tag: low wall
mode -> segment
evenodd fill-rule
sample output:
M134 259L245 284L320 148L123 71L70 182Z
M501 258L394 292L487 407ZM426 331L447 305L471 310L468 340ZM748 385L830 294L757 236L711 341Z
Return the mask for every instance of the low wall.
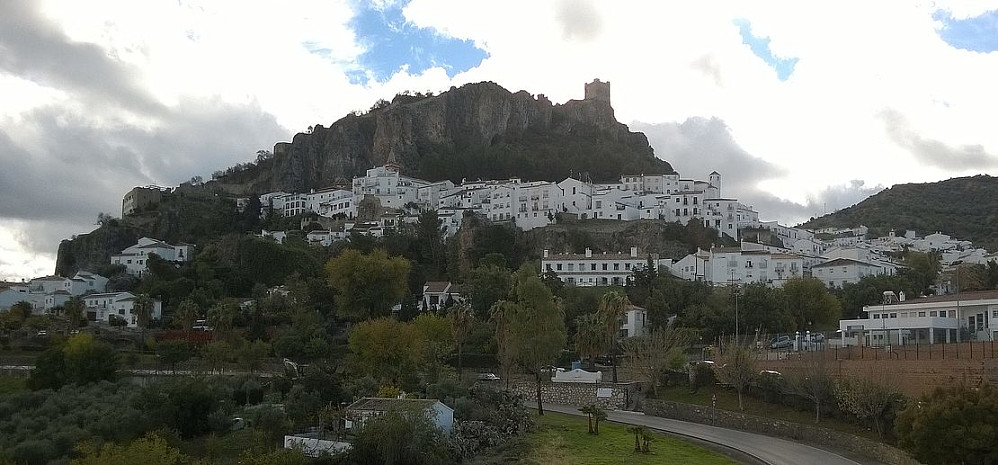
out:
M717 409L712 423L710 407L650 399L646 399L643 403L644 414L703 424L711 424L725 428L741 430L768 436L785 438L819 447L848 452L858 455L868 457L889 465L920 465L917 461L911 458L902 450L864 438L820 427L749 415Z
M301 449L304 454L310 457L318 457L324 453L334 454L346 451L351 448L351 444L344 442L323 440L298 436L290 436L286 435L284 438L284 447L287 449Z
M640 388L640 383L550 383L546 382L541 384L541 392L542 402L547 403L580 407L595 404L605 409L626 409L635 399L634 393ZM527 402L536 402L536 383L518 381L512 383L509 387L512 392L522 395Z

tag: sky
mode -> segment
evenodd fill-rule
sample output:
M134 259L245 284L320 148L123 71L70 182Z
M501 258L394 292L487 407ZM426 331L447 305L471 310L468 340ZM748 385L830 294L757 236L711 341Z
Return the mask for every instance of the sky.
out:
M792 224L845 207L896 183L933 182L957 176L995 173L998 162L998 135L992 118L998 105L998 2L969 0L859 2L739 1L443 0L316 0L286 1L166 0L26 1L0 1L0 248L0 281L52 274L59 241L93 230L99 212L120 215L121 198L131 187L152 184L170 186L255 158L255 154L316 124L329 125L340 117L406 90L439 92L468 83L494 81L507 89L546 95L556 103L582 98L583 84L595 78L611 82L612 103L617 119L646 134L658 156L670 162L684 177L703 179L714 169L722 174L722 193L754 206L762 218Z

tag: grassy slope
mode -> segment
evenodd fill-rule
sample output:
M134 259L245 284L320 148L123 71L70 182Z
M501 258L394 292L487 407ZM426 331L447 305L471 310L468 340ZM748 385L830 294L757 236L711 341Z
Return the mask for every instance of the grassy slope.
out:
M737 464L730 459L703 448L666 436L656 435L651 445L651 454L633 453L634 436L626 431L626 426L605 423L601 423L599 436L588 435L586 418L550 413L535 418L538 426L536 431L472 462L476 465L515 464L536 465L595 465L628 464L646 465L669 464L699 465L714 464Z

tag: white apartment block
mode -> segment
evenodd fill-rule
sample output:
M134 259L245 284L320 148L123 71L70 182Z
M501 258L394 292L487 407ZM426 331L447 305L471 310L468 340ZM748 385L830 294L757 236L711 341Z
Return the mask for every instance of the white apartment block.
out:
M92 294L84 297L88 320L97 322L110 323L111 318L118 318L123 319L128 327L133 328L138 326L136 313L133 308L138 297L128 292L112 293ZM153 308L150 319L157 320L162 317L162 302L158 300L153 300Z
M358 205L365 196L372 196L378 199L383 208L402 209L408 202L417 203L419 199L419 192L421 188L429 187L432 183L423 180L401 175L398 168L392 165L386 165L367 170L366 176L353 179L353 203Z
M839 325L842 332L841 345L883 346L887 345L930 344L945 342L956 342L968 340L987 341L998 339L998 291L970 292L905 300L902 292L896 298L894 292L886 291L883 304L866 306L864 310L868 318L840 320Z
M701 280L715 285L763 283L773 287L782 287L788 279L803 277L804 270L803 258L798 255L776 252L755 247L751 244L743 243L742 247L732 247L716 248L706 251L700 250L678 261L669 268L673 275L688 280Z
M79 296L99 292L104 292L108 279L102 276L85 271L81 271L71 278L66 278L58 276L50 276L35 278L25 283L8 285L0 288L0 311L7 310L16 303L24 301L32 305L32 314L50 313L54 308L63 306L72 296Z
M128 273L140 277L148 268L148 255L154 254L169 262L179 263L188 262L194 258L190 255L193 251L193 246L189 244L172 245L159 240L147 237L143 237L138 240L137 244L124 249L121 253L111 256L111 264L117 264L124 265Z
M849 258L835 258L811 267L811 273L813 277L818 279L829 288L841 287L847 284L856 283L866 276L885 275L894 275L897 268L886 264L883 265Z
M634 271L645 269L648 265L649 257L638 255L637 248L632 247L629 254L619 253L594 253L588 247L583 254L554 254L544 249L541 265L542 272L553 271L564 283L580 286L617 286L624 285L633 278ZM658 267L671 267L671 259L660 259L655 256L651 256L652 265Z

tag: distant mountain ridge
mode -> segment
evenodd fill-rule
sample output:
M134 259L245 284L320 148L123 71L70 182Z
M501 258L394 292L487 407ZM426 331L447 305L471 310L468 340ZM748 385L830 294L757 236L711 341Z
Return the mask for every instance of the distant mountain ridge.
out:
M644 134L630 131L627 126L617 121L609 101L609 84L605 98L590 98L553 105L544 95L534 96L525 91L512 93L491 81L461 86L434 96L399 94L390 102L378 102L367 114L346 116L327 127L319 125L294 136L292 142L275 144L273 159L218 181L219 188L234 194L262 193L269 191L302 191L350 182L353 177L362 176L367 169L392 161L400 165L404 174L428 180L494 179L520 177L526 180L560 180L570 175L587 176L594 182L617 180L622 174L666 174L675 172L669 163L656 157Z
M998 178L987 175L966 176L930 183L899 184L878 193L855 205L809 221L801 225L806 228L843 227L865 225L878 234L884 234L894 228L899 234L907 230L914 230L923 235L939 231L962 240L970 240L977 246L992 251L998 250Z

